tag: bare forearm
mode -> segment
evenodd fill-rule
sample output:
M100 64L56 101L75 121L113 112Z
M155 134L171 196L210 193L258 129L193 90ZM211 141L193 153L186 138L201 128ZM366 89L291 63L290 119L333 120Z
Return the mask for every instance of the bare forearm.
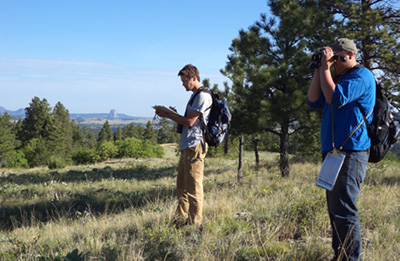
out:
M315 102L320 98L321 92L320 82L319 69L317 69L314 74L312 81L309 88L308 95L308 100L312 102Z
M200 112L192 111L189 112L189 116L186 117L169 114L160 111L156 111L157 115L161 116L159 117L164 117L170 119L175 122L182 125L189 126L189 127L193 126L196 121L201 114Z
M187 117L177 116L171 115L169 118L175 122L182 125L189 126L189 127L192 126L197 119L196 120L192 120L192 119Z
M321 67L319 74L320 74L320 78L321 88L326 100L329 104L331 104L333 93L336 87L331 75L331 73L329 67L323 67L322 69Z

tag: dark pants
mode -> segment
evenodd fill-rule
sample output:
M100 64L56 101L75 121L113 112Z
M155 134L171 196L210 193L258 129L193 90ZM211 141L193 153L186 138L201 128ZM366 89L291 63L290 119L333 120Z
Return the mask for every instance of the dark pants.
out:
M335 256L340 260L361 260L361 234L360 221L358 217L357 198L361 190L360 185L363 181L365 177L369 153L365 151L361 152L346 152L346 157L335 185L334 189L331 191L326 191L327 203L332 229L332 246L335 252Z

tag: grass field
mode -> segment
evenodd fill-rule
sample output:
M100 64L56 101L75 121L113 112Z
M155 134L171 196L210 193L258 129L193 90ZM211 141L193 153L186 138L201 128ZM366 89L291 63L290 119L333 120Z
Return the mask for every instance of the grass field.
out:
M76 166L58 170L39 168L26 170L0 169L0 216L1 220L0 241L0 260L329 260L332 256L330 245L330 228L323 190L314 185L320 164L291 163L290 178L282 178L279 171L277 154L261 153L261 168L256 172L254 168L254 153L246 152L243 183L236 182L238 160L228 157L206 158L205 171L204 229L202 233L189 226L178 230L168 225L176 208L175 187L177 158L174 145L165 146L166 155L164 159L154 159L124 160L84 166ZM400 260L400 173L398 163L382 162L374 165L369 165L367 174L358 203L364 241L363 260Z

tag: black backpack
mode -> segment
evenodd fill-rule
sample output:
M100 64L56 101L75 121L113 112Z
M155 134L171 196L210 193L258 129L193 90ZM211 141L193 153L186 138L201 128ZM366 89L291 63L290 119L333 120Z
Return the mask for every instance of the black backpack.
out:
M367 125L366 116L359 103L358 105L361 111L364 116L365 123L367 126L368 135L371 141L370 153L368 162L376 163L382 160L392 146L392 145L396 143L399 135L400 130L398 122L396 122L393 116L390 103L387 97L384 96L382 90L381 86L375 79L376 87L376 98L375 105L373 111L373 118L371 124ZM349 72L355 69L365 68L359 65L356 65L347 72Z
M391 111L391 106L388 98L383 95L381 85L376 81L376 102L374 108L373 118L371 124L367 125L368 134L371 140L370 154L369 158L369 162L375 163L381 161L390 149L392 145L396 143L399 135L400 130L399 125L395 120Z
M192 105L195 98L199 93L203 91L209 93L212 98L212 105L206 110L210 109L208 124L206 125L203 120L203 117L199 117L203 127L203 132L204 140L209 144L207 145L216 147L221 144L227 134L230 125L231 117L232 117L227 103L225 100L221 99L218 93L215 93L207 88L201 88L191 99L188 104Z

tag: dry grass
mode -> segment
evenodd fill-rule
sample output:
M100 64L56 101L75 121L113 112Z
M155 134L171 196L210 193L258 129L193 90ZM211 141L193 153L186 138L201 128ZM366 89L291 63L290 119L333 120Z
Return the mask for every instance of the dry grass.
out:
M63 257L93 260L328 260L332 254L330 247L330 227L326 209L324 191L314 185L319 166L311 163L296 163L291 165L291 176L285 179L280 176L275 154L262 153L261 168L255 173L252 153L246 153L243 183L236 183L237 160L225 157L207 158L205 166L205 179L204 232L198 233L193 226L177 230L169 226L176 204L175 185L177 158L174 145L164 146L167 156L163 159L124 160L87 166L71 167L56 171L45 169L19 170L1 170L0 194L2 226L0 233L0 260L63 260ZM381 163L376 165L370 165L359 201L360 216L365 245L363 255L363 260L397 260L400 253L400 180L397 163ZM57 192L58 200L53 196Z

